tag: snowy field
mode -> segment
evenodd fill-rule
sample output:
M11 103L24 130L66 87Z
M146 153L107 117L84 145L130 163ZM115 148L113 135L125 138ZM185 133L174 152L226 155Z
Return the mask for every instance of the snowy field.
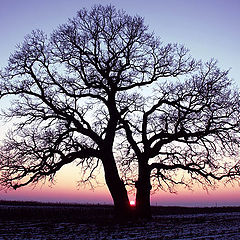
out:
M145 240L150 239L228 239L240 239L240 212L230 212L228 213L216 213L194 214L154 215L152 222L130 222L126 224L112 223L108 221L86 221L88 222L66 219L55 219L41 216L41 218L27 220L27 218L20 219L20 218L9 220L6 216L0 219L0 239L52 239L125 239L141 239Z

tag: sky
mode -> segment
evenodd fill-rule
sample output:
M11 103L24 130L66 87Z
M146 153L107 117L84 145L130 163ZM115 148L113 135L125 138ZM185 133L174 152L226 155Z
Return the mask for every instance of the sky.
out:
M239 25L240 21L240 0L167 0L104 0L100 1L92 0L8 0L0 0L0 68L4 67L7 63L10 53L14 51L16 45L22 42L25 35L36 29L40 29L49 34L59 25L66 22L68 18L74 17L79 9L84 7L89 8L95 4L110 4L114 5L119 9L124 9L128 14L133 15L137 14L145 18L145 24L149 25L149 30L154 32L156 36L160 36L164 43L175 42L183 44L189 49L193 57L205 61L214 58L218 60L219 66L223 69L230 69L229 75L235 82L238 87L240 84L240 63L239 59L240 47L239 41L240 37ZM33 189L28 187L15 191L11 191L7 193L0 192L0 199L19 200L30 200L64 202L99 203L112 203L111 197L105 186L97 187L94 192L87 187L76 187L78 182L81 170L71 165L63 167L56 177L56 185L49 187L48 183L38 186ZM193 192L189 192L185 190L179 191L177 195L163 192L153 195L151 201L153 205L211 206L219 205L240 205L240 190L238 186L225 188L222 186L215 191L208 193L198 188ZM4 131L4 126L1 124L0 129ZM134 195L129 198L133 199Z

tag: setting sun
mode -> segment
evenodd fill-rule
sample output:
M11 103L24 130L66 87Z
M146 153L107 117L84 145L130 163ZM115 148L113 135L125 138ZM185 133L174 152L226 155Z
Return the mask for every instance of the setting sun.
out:
M130 202L130 206L135 206L135 201L133 200L131 201Z

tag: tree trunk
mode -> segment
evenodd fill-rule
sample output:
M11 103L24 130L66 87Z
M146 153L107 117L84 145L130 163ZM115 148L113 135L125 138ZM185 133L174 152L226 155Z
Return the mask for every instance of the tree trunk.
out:
M114 202L115 215L118 220L126 220L130 218L131 216L131 208L129 202L127 191L123 182L120 178L119 175L113 156L106 158L103 162L104 169L105 175L105 180Z
M139 177L137 182L136 183L136 187L137 191L136 196L136 213L138 218L140 218L151 219L152 217L150 202L150 191L152 187L150 181L150 170L148 164L139 164Z

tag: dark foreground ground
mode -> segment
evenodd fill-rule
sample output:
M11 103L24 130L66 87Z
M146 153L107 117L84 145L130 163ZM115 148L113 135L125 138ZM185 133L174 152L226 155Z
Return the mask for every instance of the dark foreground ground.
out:
M113 218L113 206L91 205L57 204L41 204L33 202L8 202L0 201L0 240L5 239L125 239L141 239L145 240L150 239L240 239L240 207L208 208L159 207L153 207L153 221L130 221L127 223L118 223Z

